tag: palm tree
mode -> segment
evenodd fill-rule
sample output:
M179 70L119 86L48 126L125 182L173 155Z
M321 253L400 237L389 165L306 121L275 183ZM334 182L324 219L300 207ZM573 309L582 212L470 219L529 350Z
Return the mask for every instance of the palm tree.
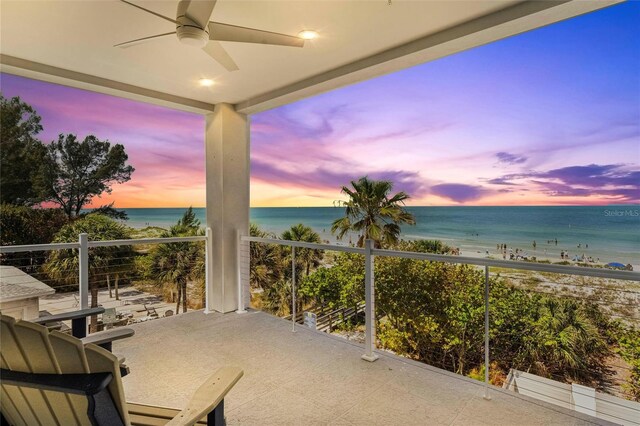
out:
M525 362L526 370L548 378L560 378L568 382L576 382L600 389L605 389L609 383L612 371L607 367L604 360L613 354L607 344L606 339L591 318L587 315L584 305L574 300L547 298L541 299L539 310L533 323L533 328L524 340L524 345L519 355Z
M268 289L281 277L283 269L283 260L281 255L281 251L278 245L251 242L250 245L250 283L252 288ZM253 222L250 226L250 234L253 237L266 238L275 238L275 235L261 229Z
M109 247L97 247L89 249L89 283L91 298L91 307L98 307L98 289L108 275L114 273L112 267L116 267L115 274L121 275L127 272L123 265L130 264L135 254L131 246L111 246ZM90 240L117 240L130 238L129 228L108 217L97 214L90 214L62 227L54 237L53 243L76 242L80 233L87 233ZM53 279L62 284L77 285L79 265L77 250L57 250L50 253L44 266L45 272ZM90 332L95 332L97 328L97 316L91 316Z
M371 180L365 176L356 181L351 181L352 188L343 186L341 192L348 196L349 200L338 203L346 208L345 216L334 221L331 230L340 240L351 231L359 234L357 246L363 247L366 239L372 239L376 247L380 248L383 244L390 245L397 243L400 232L400 224L415 224L415 217L404 209L404 202L411 197L404 192L399 192L390 197L393 186L392 182Z
M283 317L287 315L292 314L291 309L292 298L291 287L291 283L283 279L280 279L272 284L271 286L264 291L264 296L262 300L264 310L272 313L277 316Z
M321 243L321 239L318 233L317 233L311 228L302 224L298 224L283 232L281 236L283 240L308 242L311 243ZM309 276L311 267L318 267L323 257L322 251L308 248L296 248L296 261L302 265L305 271L305 275Z
M201 260L203 247L201 243L180 242L176 243L158 244L150 253L150 275L162 283L169 283L175 285L177 294L176 309L176 315L180 310L180 306L182 303L183 312L187 312L187 283L193 279L199 279L204 275L200 269L205 265ZM161 237L173 237L203 235L200 225L200 221L196 218L192 208L190 206L180 220L166 232Z
M303 270L307 278L310 273L311 267L318 267L323 257L323 252L319 250L306 248L296 248L295 252L296 270ZM320 236L309 227L302 224L293 225L289 230L284 231L281 235L281 240L298 241L313 243L321 243ZM305 303L308 302L308 299L301 295L295 299L298 312L301 312ZM291 251L288 247L283 250L284 259L289 267L291 264ZM290 274L286 273L290 271L290 267L284 269L285 273L284 275L290 279L292 278Z

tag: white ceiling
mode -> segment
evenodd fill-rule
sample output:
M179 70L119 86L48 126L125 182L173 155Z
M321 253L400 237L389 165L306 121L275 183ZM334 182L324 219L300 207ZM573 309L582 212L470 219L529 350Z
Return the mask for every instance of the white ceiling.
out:
M301 29L316 29L321 37L300 48L222 42L239 67L240 71L228 72L200 50L182 45L173 37L122 49L111 46L128 40L176 30L172 24L115 0L73 1L25 1L1 0L0 54L119 82L210 104L225 102L234 104L249 103L260 97L375 55L495 12L521 2L514 0L492 1L477 0L419 1L393 0L390 6L387 0L353 1L271 1L218 0L211 20L296 35ZM177 1L133 1L149 9L174 18ZM215 79L216 84L210 88L202 88L196 83L203 77ZM555 20L565 18L561 13Z

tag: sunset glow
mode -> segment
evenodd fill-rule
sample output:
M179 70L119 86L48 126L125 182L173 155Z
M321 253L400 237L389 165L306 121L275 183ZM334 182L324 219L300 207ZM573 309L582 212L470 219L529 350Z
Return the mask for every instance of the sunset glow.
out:
M340 197L340 187L362 176L393 181L396 189L410 193L412 205L587 205L640 203L640 30L635 19L640 15L640 2L630 2L465 52L251 116L251 206L329 206ZM60 133L73 133L83 138L90 134L124 145L135 170L130 182L115 186L112 194L93 201L94 206L114 201L117 207L158 207L205 206L204 145L204 116L9 75L2 74L2 91L5 97L19 96L42 115L42 140L49 143Z

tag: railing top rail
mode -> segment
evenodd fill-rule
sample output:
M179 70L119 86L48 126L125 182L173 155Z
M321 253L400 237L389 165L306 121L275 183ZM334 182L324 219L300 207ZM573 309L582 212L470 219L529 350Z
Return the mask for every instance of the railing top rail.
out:
M448 255L444 255L377 249L373 249L372 254L378 256L387 256L409 258L413 259L465 264L480 266L501 267L499 268L526 270L563 274L605 278L626 280L633 281L640 281L640 273L631 271L613 270L609 269L551 264L542 263L491 259Z
M13 253L23 252L38 251L49 251L65 249L76 249L80 247L80 245L77 241L72 243L59 243L43 244L21 245L4 246L0 246L0 254Z
M365 252L363 248L349 246L345 246L326 244L321 244L287 240L276 239L255 237L245 236L241 236L242 241L255 242L270 244L275 244L282 245L305 248L321 250L339 251L364 254Z
M466 264L478 266L485 266L553 273L635 281L640 282L640 273L636 272L586 267L529 262L500 260L471 257L411 252L377 249L373 249L372 254L376 256L385 256L409 258L419 260L426 260L451 263ZM319 244L277 239L244 236L240 238L244 241L283 245L323 250L350 252L364 254L364 248L326 244Z
M111 246L132 245L155 244L161 244L187 242L193 242L206 241L207 236L191 236L187 237L148 238L138 239L111 240L101 241L88 241L88 247L100 247ZM0 246L0 254L24 252L37 251L48 251L66 249L78 249L80 246L79 242L72 242L70 243L62 243L40 244L26 245Z

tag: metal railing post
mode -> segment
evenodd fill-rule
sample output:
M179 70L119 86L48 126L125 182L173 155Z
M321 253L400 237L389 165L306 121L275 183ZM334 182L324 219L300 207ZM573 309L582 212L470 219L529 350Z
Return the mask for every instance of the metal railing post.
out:
M236 312L239 314L246 313L245 306L243 290L242 273L242 237L240 231L236 231L236 237L237 249L236 253L237 269L237 283L238 287L237 291L238 295L238 308Z
M293 245L291 248L292 270L292 332L295 332L296 316L296 289L295 258L295 248Z
M365 242L365 325L365 353L361 358L367 361L372 362L378 359L378 355L374 354L375 336L375 319L374 296L374 258L372 254L373 243L372 240L367 239Z
M489 375L490 371L489 356L489 291L489 266L485 266L485 286L484 297L485 313L484 324L485 328L484 332L485 336L484 349L485 376L485 380L484 399L489 400L492 398L489 395Z
M210 308L212 304L211 297L212 297L211 292L213 275L211 270L212 242L212 231L210 227L207 227L205 231L206 240L205 241L205 306L204 313L207 314L213 312Z
M79 289L80 309L87 309L89 306L89 264L88 241L88 234L82 232L79 236Z

